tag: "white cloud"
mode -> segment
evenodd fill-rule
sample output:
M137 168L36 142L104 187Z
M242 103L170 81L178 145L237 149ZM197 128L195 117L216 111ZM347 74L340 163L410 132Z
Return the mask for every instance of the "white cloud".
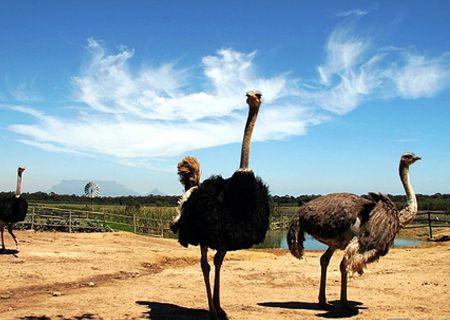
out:
M358 18L366 15L372 12L377 10L379 8L379 4L377 3L372 3L371 6L365 9L353 9L345 11L339 12L335 15L338 17L345 18Z
M25 106L15 106L10 108L30 116L36 121L31 124L15 124L10 126L11 130L21 135L20 142L53 152L72 152L91 155L107 155L126 165L149 166L148 159L160 159L179 155L189 151L237 142L241 140L247 109L244 92L249 89L257 88L262 91L264 101L254 133L254 142L306 134L308 127L328 121L335 115L343 115L356 108L369 99L398 97L412 99L431 96L449 86L449 55L444 55L438 58L428 58L406 50L387 48L379 49L368 39L356 36L353 29L344 26L336 29L330 36L325 47L325 62L318 67L318 78L299 83L286 73L267 78L259 76L254 64L256 52L244 53L229 49L218 50L214 55L203 57L201 61L204 82L195 86L207 89L195 92L189 84L196 75L190 73L197 68L179 68L176 63L168 62L156 67L142 65L137 68L129 67L134 51L123 47L117 54L108 54L101 43L93 39L88 40L88 49L92 57L79 75L73 78L75 100L84 108L67 110L71 113L70 117L56 116Z
M405 60L403 65L394 67L386 73L387 77L391 78L397 88L399 95L405 98L411 98L430 97L434 95L442 89L449 86L450 78L450 56L446 55L432 59L428 59L423 56L405 53Z
M351 111L369 99L399 97L409 99L433 96L450 85L450 58L448 54L435 58L430 58L416 54L410 50L391 47L378 49L372 44L371 40L356 36L354 30L347 26L341 26L330 35L325 48L326 56L325 63L318 67L319 79L315 84L306 86L302 93L303 97L322 108L338 115L342 115Z
M354 10L350 10L337 13L337 16L340 17L358 16L363 16L368 14L369 12L368 10L356 9L352 9Z
M32 79L22 81L19 83L13 83L10 77L5 76L1 79L5 86L4 92L0 92L0 99L3 101L16 101L22 103L30 103L42 101L43 99L38 92L36 85L38 81L36 77L30 78Z
M305 134L307 126L321 122L321 117L307 115L308 108L299 106L293 107L283 101L291 89L285 74L269 78L257 77L253 61L256 53L242 53L229 49L218 50L217 54L202 58L202 66L209 90L190 93L187 86L189 74L185 69L177 70L174 64L168 63L156 68L142 67L132 72L128 62L133 56L133 51L125 48L116 54L107 54L100 43L90 38L88 46L92 57L79 76L73 78L76 99L87 107L79 111L76 117L57 117L29 107L15 106L10 108L36 118L36 124L11 124L10 129L26 137L19 141L53 152L77 152L85 154L100 154L116 158L129 165L143 165L144 159L175 156L190 150L206 148L241 141L246 115L245 91L254 88L262 89L264 101L260 117L261 124L255 128L255 141Z

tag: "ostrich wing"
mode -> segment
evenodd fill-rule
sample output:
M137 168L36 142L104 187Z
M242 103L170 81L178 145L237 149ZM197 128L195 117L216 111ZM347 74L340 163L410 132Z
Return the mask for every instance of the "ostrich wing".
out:
M367 220L362 222L359 230L358 239L360 251L367 251L373 249L377 250L381 256L385 255L394 242L394 239L399 229L399 221L396 206L387 196L380 193L369 193L369 195L376 204L370 213Z
M375 203L369 200L350 193L333 193L315 199L302 206L298 213L299 219L305 231L310 234L321 239L329 239L342 237L356 222L358 217L368 216L374 207Z

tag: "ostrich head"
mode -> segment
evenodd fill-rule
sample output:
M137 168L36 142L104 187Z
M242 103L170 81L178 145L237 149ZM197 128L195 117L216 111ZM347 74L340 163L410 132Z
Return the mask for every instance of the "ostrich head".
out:
M401 155L400 163L403 165L408 167L409 166L418 160L421 160L421 157L414 154L415 153L410 152L406 152Z
M200 169L200 165L198 161L195 157L186 156L178 163L177 168L180 181L185 187L185 190L187 190L194 186L197 186L200 182L200 177L201 173Z
M19 166L18 169L18 175L20 175L24 172L22 171L25 171L25 167L21 166Z
M246 93L247 99L246 101L250 108L254 109L258 109L260 106L262 101L261 99L262 95L261 91L257 90L252 90L247 92Z

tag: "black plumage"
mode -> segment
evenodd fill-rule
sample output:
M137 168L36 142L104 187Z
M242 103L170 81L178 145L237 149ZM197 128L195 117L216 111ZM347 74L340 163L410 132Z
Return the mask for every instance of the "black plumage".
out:
M28 208L28 202L21 194L22 173L26 169L20 166L18 169L17 184L16 193L14 196L0 199L0 229L2 245L2 251L5 251L4 238L4 228L6 225L8 231L17 245L17 241L15 236L13 232L13 224L24 220L26 216Z
M214 176L204 181L199 186L182 206L182 213L179 223L179 241L183 246L203 244L212 249L229 251L249 248L263 241L269 224L269 216L270 212L268 187L251 171L236 171L230 178L225 179L220 176Z
M11 197L0 199L0 220L6 223L16 223L24 220L26 216L28 207L28 203L26 199L22 196L18 197Z

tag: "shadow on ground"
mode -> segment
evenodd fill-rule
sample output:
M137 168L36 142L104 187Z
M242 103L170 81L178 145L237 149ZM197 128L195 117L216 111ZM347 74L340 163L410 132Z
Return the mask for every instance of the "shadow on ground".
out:
M73 317L74 318L67 318L61 315L56 317L57 318L52 318L55 320L98 320L102 319L102 318L94 314L88 313L82 315ZM53 320L49 317L44 315L45 316L36 316L32 315L34 316L27 316L19 318L21 320Z
M349 301L349 308L343 308L339 305L339 301L331 301L327 307L322 306L317 303L305 302L268 302L258 303L260 306L276 308L293 309L312 310L323 311L325 312L314 314L318 317L327 318L339 318L350 317L358 315L360 309L366 309L366 307L361 307L362 303L355 301Z
M0 255L12 255L17 257L17 255L19 252L18 250L14 249L7 249L1 250L0 248Z
M147 318L153 320L210 320L209 311L202 309L197 309L187 308L172 304L166 303L155 302L145 301L137 301L136 303L140 305L146 306L150 309L146 314Z

